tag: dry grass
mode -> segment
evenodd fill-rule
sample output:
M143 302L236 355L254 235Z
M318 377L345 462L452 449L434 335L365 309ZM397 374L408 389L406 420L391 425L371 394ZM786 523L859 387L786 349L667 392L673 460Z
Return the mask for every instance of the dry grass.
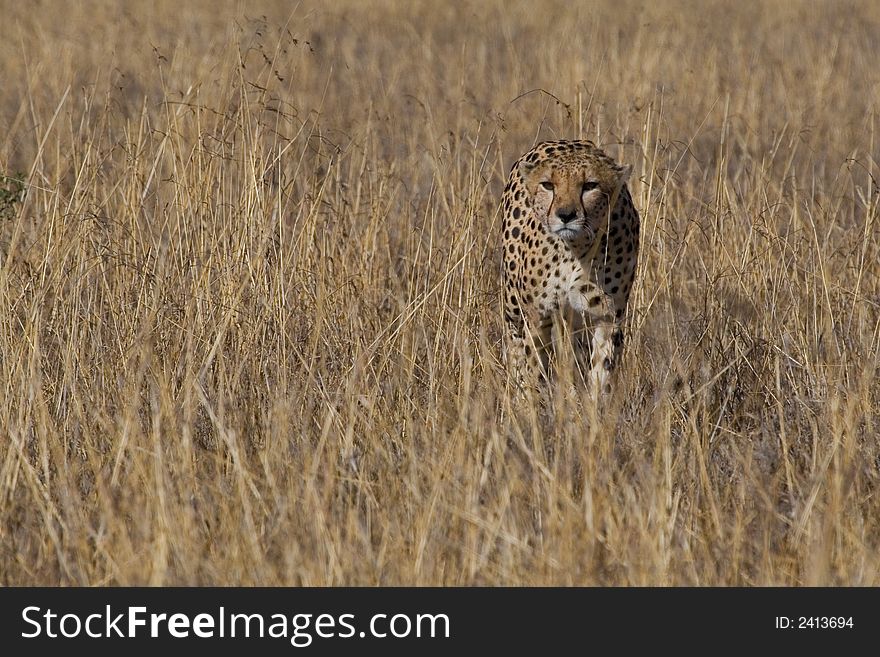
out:
M0 355L0 583L9 584L880 585L880 383L880 224L878 220L880 11L875 3L639 3L617 0L574 8L567 3L361 3L275 2L259 8L191 2L7 3L0 67ZM510 163L539 137L592 137L634 168L632 191L643 218L643 244L622 380L614 409L596 419L577 395L556 394L549 410L513 404L500 358L498 199Z

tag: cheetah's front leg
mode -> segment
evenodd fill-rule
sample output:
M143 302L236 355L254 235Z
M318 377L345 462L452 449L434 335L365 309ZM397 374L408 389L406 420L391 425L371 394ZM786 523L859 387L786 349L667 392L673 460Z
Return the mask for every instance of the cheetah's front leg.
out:
M549 321L539 322L535 325L523 321L515 322L509 320L507 324L506 347L505 351L506 359L506 364L513 372L518 385L522 387L536 389L542 381L547 379L549 366L549 351L552 327Z
M584 317L584 324L592 329L590 339L590 364L589 381L591 388L598 397L609 394L611 390L610 379L617 360L619 340L623 335L614 317L614 302L604 291L594 284L588 282L569 295L569 302L573 309Z
M592 338L590 381L594 395L601 397L611 393L611 376L616 363L616 336L621 335L619 327L612 323L603 322L595 327Z

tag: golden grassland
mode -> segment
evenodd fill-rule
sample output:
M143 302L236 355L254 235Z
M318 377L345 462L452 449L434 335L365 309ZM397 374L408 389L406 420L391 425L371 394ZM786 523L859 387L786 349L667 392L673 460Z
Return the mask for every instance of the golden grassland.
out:
M880 585L880 383L880 259L877 176L880 171L880 11L874 3L542 2L121 3L96 1L7 3L0 52L0 556L1 584L570 585ZM634 169L630 188L643 219L642 248L618 390L608 410L596 416L585 392L555 388L546 404L518 402L501 361L499 198L510 163L541 138L591 138Z

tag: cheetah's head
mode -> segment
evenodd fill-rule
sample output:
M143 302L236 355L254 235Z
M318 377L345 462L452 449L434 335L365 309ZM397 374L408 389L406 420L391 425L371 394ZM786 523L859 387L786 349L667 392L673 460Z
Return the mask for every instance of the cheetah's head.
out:
M624 167L598 160L592 161L585 160L576 162L524 161L520 164L520 172L531 197L534 210L547 232L569 242L591 243L604 233L608 224L611 204L616 201L632 170L631 166Z

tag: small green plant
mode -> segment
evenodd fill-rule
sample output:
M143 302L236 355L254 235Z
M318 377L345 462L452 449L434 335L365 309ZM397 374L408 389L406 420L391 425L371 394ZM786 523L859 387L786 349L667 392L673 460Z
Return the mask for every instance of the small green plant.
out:
M16 205L23 200L25 193L25 184L23 174L19 173L13 176L0 176L0 219L4 219L12 216Z

